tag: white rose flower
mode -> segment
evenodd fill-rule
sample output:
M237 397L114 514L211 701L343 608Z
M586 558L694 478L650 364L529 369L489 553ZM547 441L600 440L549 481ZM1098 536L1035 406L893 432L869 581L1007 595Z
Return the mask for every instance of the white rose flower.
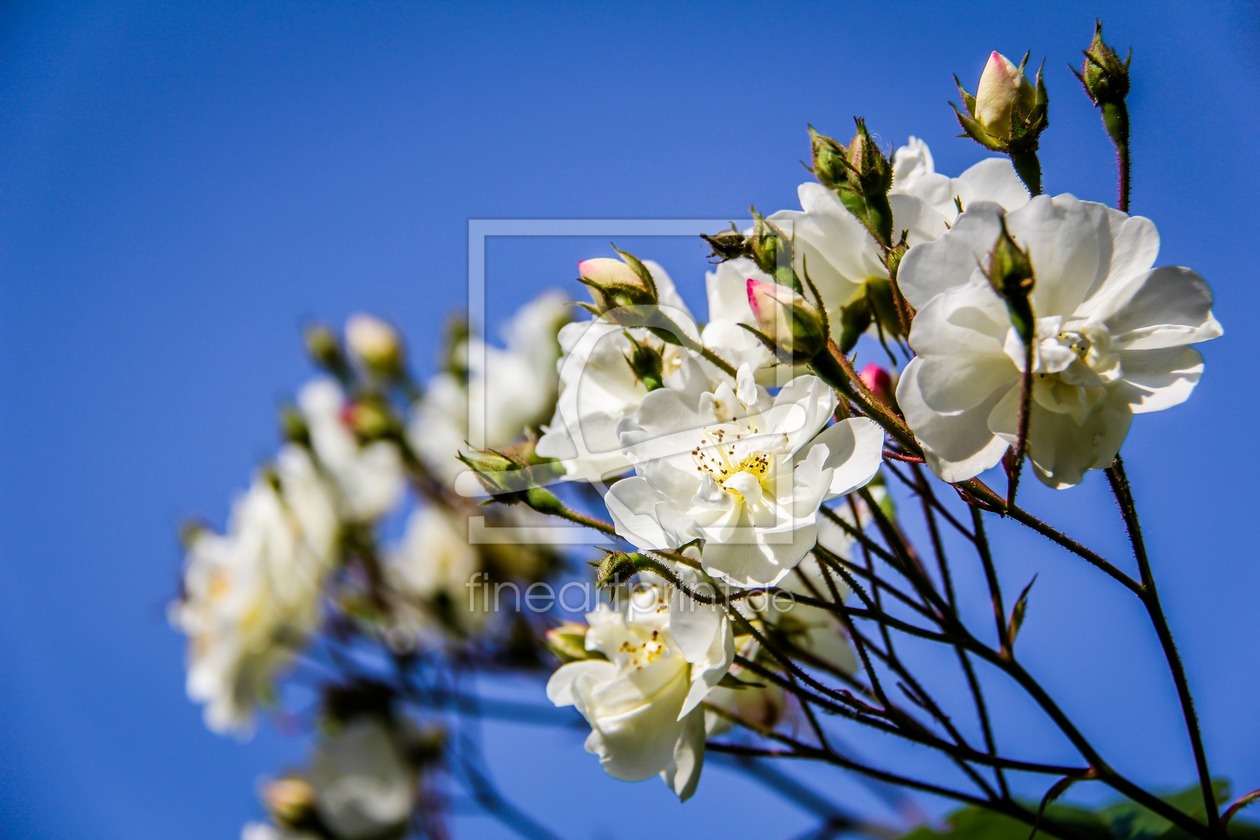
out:
M380 837L398 829L409 819L416 800L418 779L415 771L405 756L401 740L406 735L397 727L371 715L357 717L340 725L334 733L320 742L312 759L309 778L316 792L315 807L322 821L339 840L367 840Z
M321 481L306 451L292 445L281 452L274 477L261 474L233 507L227 535L204 532L194 537L188 553L183 598L171 608L171 621L189 637L187 692L191 699L206 704L205 719L212 731L248 733L255 708L271 695L274 680L318 623L319 593L335 559L338 526L331 490Z
M344 514L348 518L357 521L373 521L389 513L398 502L404 490L405 480L401 454L395 444L380 440L362 446L346 421L347 399L340 386L334 380L321 378L308 383L298 394L298 405L308 426L312 446L319 461L333 478L339 490Z
M593 482L626 472L631 466L625 457L616 429L619 422L633 414L649 391L626 361L632 350L631 339L647 343L661 354L664 387L698 393L710 387L706 369L686 349L665 342L642 328L626 329L605 316L596 319L568 324L560 332L559 394L554 415L537 444L538 455L562 461L567 479ZM694 341L700 337L690 314L665 270L654 262L644 261L657 289L661 312Z
M941 240L911 249L901 264L898 283L917 312L908 341L918 355L906 368L897 387L897 399L933 470L948 482L966 480L997 464L1017 438L1024 350L1005 305L984 274L1003 220L1016 243L1029 254L1035 276L1031 299L1035 323L1034 370L1028 453L1039 479L1055 488L1077 484L1087 470L1107 467L1118 452L1133 415L1167 408L1186 400L1201 375L1203 358L1190 345L1222 335L1211 310L1212 296L1205 282L1188 268L1152 268L1160 241L1151 221L1068 196L1038 197L1010 213L993 204L974 203Z
M915 196L941 216L940 223L936 226L937 236L943 235L959 216L959 203L965 209L975 202L984 201L996 203L1011 212L1029 202L1029 193L1007 157L988 158L977 163L955 178L936 172L932 155L926 143L912 135L906 145L896 150L893 161L894 177L892 193Z
M605 658L567 663L555 672L547 685L548 698L558 706L574 705L593 728L585 747L599 757L606 772L621 780L640 781L659 774L682 801L690 797L697 785L703 761L706 717L701 703L730 667L734 650L729 623L720 608L698 604L677 591L651 586L636 590L614 610L603 604L587 616L586 649Z
M678 548L696 539L704 540L702 565L709 574L736 587L773 585L781 581L815 544L820 503L864 485L874 476L882 460L883 432L869 419L849 419L827 426L838 401L830 388L811 374L790 381L772 400L755 382L747 364L739 369L736 388L725 382L696 401L681 393L662 389L646 396L637 415L623 423L621 438L637 474L614 484L604 498L619 534L642 549Z

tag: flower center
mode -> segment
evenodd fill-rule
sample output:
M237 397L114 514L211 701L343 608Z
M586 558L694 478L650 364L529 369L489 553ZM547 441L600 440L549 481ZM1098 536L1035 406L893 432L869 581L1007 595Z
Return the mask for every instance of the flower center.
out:
M761 483L770 475L773 454L766 451L766 441L755 426L750 424L723 424L705 429L699 443L691 452L693 462L699 474L711 476L714 482L729 494L753 505L760 499Z
M668 653L669 647L660 630L653 630L649 633L643 632L634 634L635 638L623 641L618 650L637 671L655 662Z
M1111 349L1111 335L1100 325L1088 322L1077 322L1067 326L1058 316L1038 319L1033 362L1034 378L1034 398L1040 406L1056 413L1073 415L1083 420L1102 397L1105 385L1120 376L1119 358ZM1012 332L1007 341L1007 354L1023 353L1022 345ZM1012 355L1017 364L1022 368L1023 358Z

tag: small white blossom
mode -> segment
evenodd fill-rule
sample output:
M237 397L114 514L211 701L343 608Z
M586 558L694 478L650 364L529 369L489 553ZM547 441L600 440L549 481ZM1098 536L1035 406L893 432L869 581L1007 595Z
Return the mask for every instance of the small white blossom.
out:
M574 705L593 728L585 747L599 757L606 772L621 780L640 781L659 774L683 801L693 793L698 782L704 754L705 716L701 703L730 667L734 651L729 623L720 608L698 604L677 591L651 586L636 590L614 610L603 604L587 615L586 650L602 657L565 664L552 675L547 687L548 698L558 706ZM687 576L687 583L695 585L695 576Z
M1133 415L1169 408L1187 399L1204 367L1199 352L1186 346L1220 336L1221 329L1211 312L1212 294L1203 279L1186 268L1151 268L1158 251L1159 237L1151 221L1068 196L1040 197L1009 213L994 204L974 203L941 240L911 249L901 264L898 283L917 312L908 341L918 355L906 368L897 387L897 398L934 471L947 481L966 480L997 464L1006 450L1017 442L1024 349L1004 303L984 274L1003 220L1018 246L1028 253L1035 275L1031 301L1035 321L1033 377L1028 453L1039 479L1055 488L1077 484L1087 470L1107 467L1120 449Z
M882 460L882 431L868 419L849 419L827 426L837 403L833 391L812 374L793 379L773 399L755 384L748 365L740 368L736 388L726 382L695 400L682 393L661 389L646 396L637 415L622 424L622 439L637 475L614 484L604 498L619 534L642 549L678 548L696 539L704 540L702 564L709 574L736 587L772 585L784 578L816 542L818 509L823 501L864 486L875 474Z

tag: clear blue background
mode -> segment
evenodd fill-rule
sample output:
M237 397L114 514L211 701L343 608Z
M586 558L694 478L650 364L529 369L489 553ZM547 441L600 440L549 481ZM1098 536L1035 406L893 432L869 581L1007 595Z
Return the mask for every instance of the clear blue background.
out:
M274 408L307 375L298 342L300 324L365 309L387 315L408 330L417 360L431 359L442 313L463 302L468 218L743 217L750 202L767 211L793 205L808 121L845 139L857 113L889 144L914 133L929 140L941 170L956 173L980 156L978 146L953 137L951 72L972 86L990 49L1046 56L1053 122L1042 148L1048 190L1111 200L1112 156L1094 113L1068 72L1101 14L1115 42L1134 45L1134 210L1155 218L1163 236L1162 262L1191 264L1213 283L1227 336L1207 348L1208 373L1190 405L1137 421L1126 450L1175 629L1187 658L1215 769L1247 790L1260 785L1254 474L1256 255L1257 6L1251 3L821 4L721 3L617 9L592 4L66 3L7 2L0 9L0 831L5 837L230 838L256 809L256 780L302 753L302 741L266 729L248 746L210 735L183 694L182 643L163 619L181 562L174 531L186 513L222 519L231 495L274 447ZM1152 786L1189 784L1191 771L1170 688L1135 606L1098 576L1013 529L997 528L1004 582L1015 588L1042 570L1022 643L1029 660L1118 765ZM573 732L493 728L503 787L571 836L681 836L711 823L739 835L775 836L805 829L806 819L723 771L709 773L695 801L680 808L656 782L632 787L606 780ZM491 248L490 286L499 315L543 285L570 283L575 259L605 251L602 241L500 242ZM1028 502L1120 558L1125 549L1101 480L1065 494L1029 492ZM1071 752L1027 718L1014 695L996 688L1011 749L1066 761ZM703 247L660 242L667 266L698 303ZM819 774L816 785L844 793L849 783Z

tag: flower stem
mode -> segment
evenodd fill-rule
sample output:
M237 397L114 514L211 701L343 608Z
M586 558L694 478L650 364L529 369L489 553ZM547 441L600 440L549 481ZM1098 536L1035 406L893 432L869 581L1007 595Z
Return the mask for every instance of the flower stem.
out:
M1140 589L1138 594L1146 609L1157 635L1175 685L1193 752L1210 828L1214 835L1220 835L1220 819L1197 715L1184 668L1159 598L1130 486L1121 457L1118 455L1106 472L1114 496L1120 509L1139 570Z
M1019 152L1010 152L1010 158L1017 173L1029 191L1030 195L1034 197L1042 194L1042 174L1039 159L1035 150Z

